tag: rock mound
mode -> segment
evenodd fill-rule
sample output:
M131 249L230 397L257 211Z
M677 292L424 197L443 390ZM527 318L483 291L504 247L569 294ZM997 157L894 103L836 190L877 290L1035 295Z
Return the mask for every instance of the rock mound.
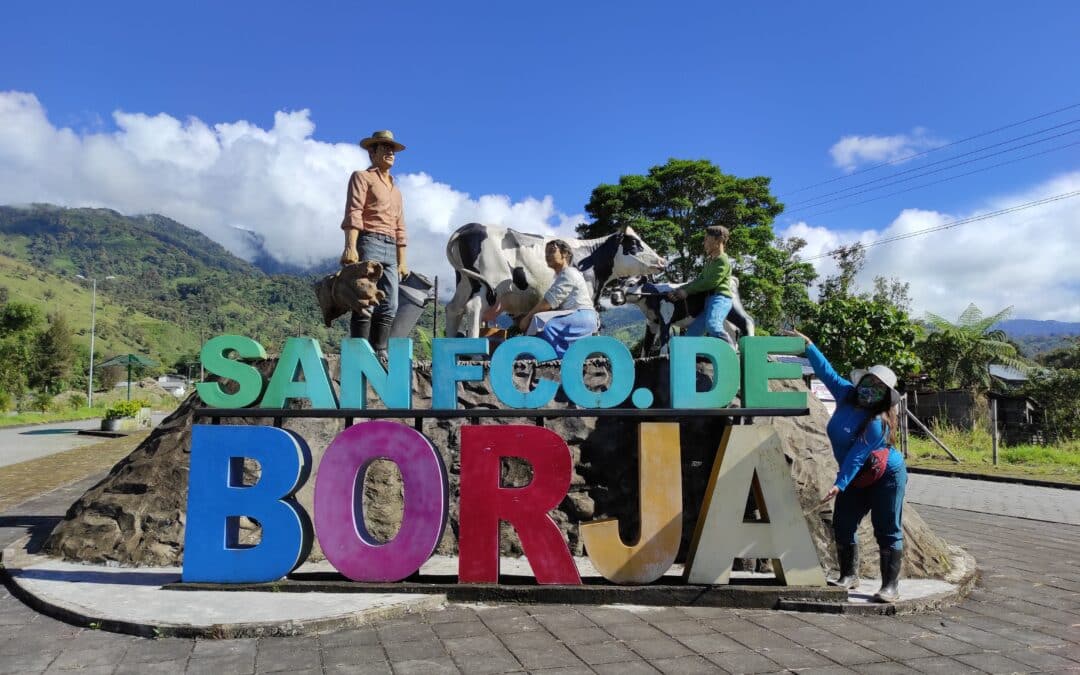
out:
M176 565L182 560L191 428L194 409L204 405L194 393L137 448L70 508L43 547L51 554L74 560L151 566ZM548 418L544 424L566 440L573 454L574 472L569 493L552 516L560 526L574 555L584 555L577 523L605 517L618 518L625 541L634 540L637 529L637 421L600 415L588 418ZM817 504L832 483L837 468L825 432L828 413L813 396L809 396L810 416L757 418L752 423L774 426L782 438L802 507L824 564L835 569L835 556L831 541L831 507ZM686 418L680 421L685 523L680 561L687 550L726 418ZM368 472L364 488L365 520L370 532L381 539L391 539L400 524L403 489L398 471L390 462L377 462ZM909 577L944 577L949 570L949 546L908 505L903 512L907 551L904 574ZM428 420L424 421L424 432L442 453L451 478L450 520L437 552L452 555L457 549L458 521L459 431L468 420ZM284 426L299 433L310 445L316 469L326 447L345 426L341 419L286 419ZM650 388L656 396L655 407L667 407L667 360L662 357L636 361L636 385ZM486 382L469 382L459 388L459 406L466 409L501 408ZM541 377L559 380L559 363L522 361L515 364L515 383L524 390ZM431 406L431 365L419 362L414 369L414 408ZM866 551L862 563L864 575L877 576L877 557L868 518L859 532ZM605 361L586 362L585 381L591 388L604 387L611 377ZM508 461L503 470L506 485L528 484L529 465ZM501 541L502 555L521 555L520 543L511 527L504 525ZM311 513L315 480L309 480L297 495L300 502ZM700 387L711 382L711 365L698 364ZM533 418L485 420L490 424L534 424ZM805 389L801 381L774 381L775 389ZM337 358L331 357L328 365L335 385L340 377ZM222 423L271 424L270 419L245 418ZM276 362L268 359L256 365L269 377ZM566 408L569 404L556 400L548 408ZM322 558L316 542L313 557Z

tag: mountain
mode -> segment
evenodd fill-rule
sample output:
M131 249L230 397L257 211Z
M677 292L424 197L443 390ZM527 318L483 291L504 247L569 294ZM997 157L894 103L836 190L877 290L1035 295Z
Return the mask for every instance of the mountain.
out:
M1051 320L1011 319L997 323L994 328L1003 330L1009 338L1019 345L1021 353L1025 356L1031 358L1043 353L1071 345L1070 338L1080 335L1080 322L1063 322Z
M177 358L194 356L204 338L226 332L251 336L275 352L287 336L301 334L315 337L334 348L346 328L325 329L321 323L311 287L314 276L269 274L232 254L202 234L162 215L125 216L109 209L69 209L46 205L26 207L0 207L0 285L8 289L8 297L36 302L46 311L72 312L68 319L77 329L88 330L89 289L78 285L77 274L98 278L98 305L111 311L99 313L96 333L115 336L117 348L126 346L171 366ZM98 350L99 359L109 352Z

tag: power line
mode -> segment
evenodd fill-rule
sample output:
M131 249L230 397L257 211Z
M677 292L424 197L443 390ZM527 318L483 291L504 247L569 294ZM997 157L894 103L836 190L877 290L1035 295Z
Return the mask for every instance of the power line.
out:
M859 201L841 205L805 216L805 218L812 218L859 205L868 203L889 197L936 185L985 171L1071 147L1080 145L1080 141L1054 147L1038 152L979 168L956 175L943 178L907 188ZM823 202L814 206L823 205L828 202Z
M949 229L965 224L981 221L1067 199L1080 196L1080 189L1067 193L1063 193L1042 199L1028 202L1004 209L946 223L941 225L883 238L862 245L864 249ZM833 256L842 250L838 248L824 253L800 260L802 262L808 262Z
M964 153L909 169L893 173L885 176L831 192L822 194L790 205L796 208L803 204L846 192L862 187L914 172L923 171L929 167L949 162L982 152L997 147L1035 136L1080 122L1080 118L993 144L981 147ZM976 161L1015 150L1021 149L1030 145L1062 136L1075 131L1069 131L1008 149L979 158L970 161ZM952 166L960 166L968 162L963 162ZM944 167L943 170L952 167Z
M1080 103L1076 103L1064 107L986 131L943 145L920 152L911 154L862 169L848 174L812 184L784 194L779 197L784 198L808 190L812 188L842 180L884 167L893 165L964 143L979 138L994 134L1007 129L1015 127L1069 110L1080 107Z

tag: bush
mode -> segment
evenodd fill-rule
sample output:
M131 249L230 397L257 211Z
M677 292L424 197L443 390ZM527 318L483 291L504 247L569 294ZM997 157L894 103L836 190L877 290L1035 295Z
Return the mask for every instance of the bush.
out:
M12 408L14 404L14 398L8 392L0 390L0 412L6 412Z
M67 404L73 410L78 410L87 406L87 397L79 393L73 393L68 397Z
M137 415L141 408L146 407L146 402L136 399L129 401L119 401L113 404L106 410L105 419L116 419L126 417L133 417Z
M48 412L52 406L52 395L45 391L43 391L34 393L31 405L32 409L42 412Z

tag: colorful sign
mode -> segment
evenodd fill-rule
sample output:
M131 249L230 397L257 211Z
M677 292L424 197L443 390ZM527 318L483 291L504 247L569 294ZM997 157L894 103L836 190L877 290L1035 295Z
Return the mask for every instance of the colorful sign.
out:
M183 579L190 582L251 583L278 580L303 563L316 536L327 559L347 579L371 582L398 581L411 575L431 556L443 533L449 511L448 475L441 454L421 432L396 422L370 421L348 427L328 445L315 478L314 521L293 498L312 471L311 455L303 439L293 432L269 426L193 425ZM574 465L569 447L559 435L542 427L515 425L465 425L460 434L459 579L463 583L497 583L499 575L499 523L513 525L539 584L582 583L562 533L549 514L566 497ZM715 461L684 575L692 583L726 583L734 557L772 557L781 582L823 586L824 580L776 433L765 426L729 426ZM387 366L383 367L365 340L346 339L342 343L340 400L335 396L318 342L308 338L289 338L268 383L247 360L266 357L263 346L241 336L219 336L202 348L205 368L234 384L229 392L220 382L199 383L198 392L207 406L282 408L291 400L308 400L314 409L365 408L369 387L389 409L411 410L412 346L408 339L391 339ZM580 408L609 409L629 400L637 409L653 406L653 392L634 386L634 362L625 346L610 337L591 337L576 342L562 359L561 384L545 379L527 393L513 385L513 362L520 357L551 358L550 346L537 338L521 337L505 341L490 355L486 339L434 339L432 373L434 410L456 409L458 383L484 378L480 361L461 362L460 357L490 356L491 391L509 408L537 409L551 401L560 390ZM637 542L624 543L613 518L580 524L587 555L601 575L617 584L645 584L659 579L673 565L683 531L679 424L647 422L639 427L639 503L641 531ZM740 341L741 359L727 343L715 338L674 338L670 345L670 393L673 409L706 409L726 406L741 388L745 408L806 408L805 392L769 392L768 379L800 378L800 366L767 361L770 353L801 353L804 342L798 338L750 337ZM365 530L359 489L369 465L378 458L395 462L404 483L404 511L400 528L390 541L380 542ZM612 381L604 391L591 391L582 380L583 362L593 356L607 357ZM504 458L517 458L530 463L534 477L525 487L506 487L500 484L500 467ZM745 496L752 485L767 522L742 523ZM239 518L255 519L263 535L255 546L238 543ZM711 390L697 391L696 360L703 357L713 362L715 376ZM258 461L261 475L255 485L244 485L244 459Z

